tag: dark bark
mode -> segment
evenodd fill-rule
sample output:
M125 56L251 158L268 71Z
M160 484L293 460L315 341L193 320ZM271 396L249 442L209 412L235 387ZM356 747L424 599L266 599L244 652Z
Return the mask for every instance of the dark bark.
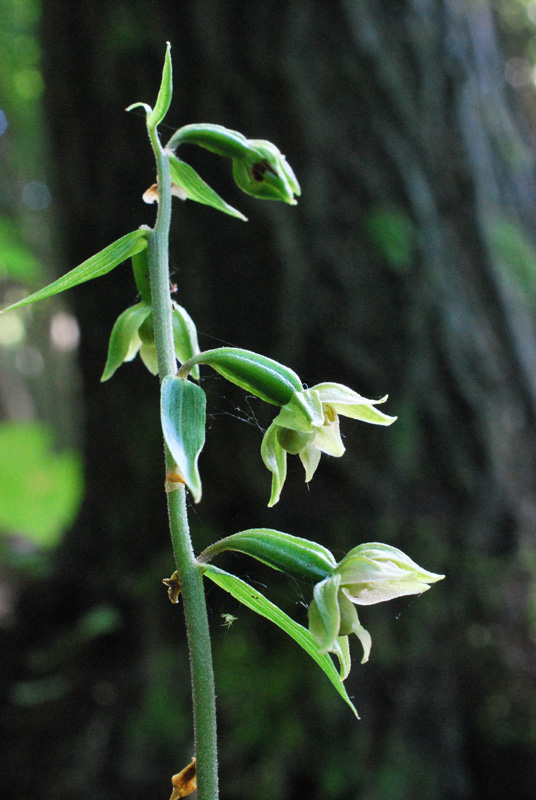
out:
M304 195L295 209L238 197L222 163L193 151L187 155L227 198L249 216L248 226L187 203L175 209L173 268L180 296L205 334L279 358L310 383L338 380L371 397L391 393L386 410L400 418L389 430L343 425L348 450L343 460L325 460L307 492L298 467L292 468L283 498L274 511L265 510L269 481L258 457L259 427L238 424L237 415L266 426L271 415L215 379L206 380L212 418L202 465L206 498L193 516L198 546L246 527L265 525L323 541L340 554L361 541L387 540L447 579L418 601L369 609L361 618L374 637L371 663L354 668L348 684L363 718L357 726L312 670L278 634L248 621L244 610L230 632L218 636L219 615L229 601L212 593L222 738L222 797L334 797L498 800L515 785L517 797L530 798L536 780L533 737L534 642L529 621L534 540L535 502L535 396L534 277L519 254L535 233L534 154L531 139L506 87L491 12L488 3L437 2L191 2L46 3L43 28L49 121L55 149L66 268L153 216L140 197L154 177L142 120L121 111L132 101L154 102L166 40L172 41L176 92L169 122L215 121L278 143L297 172ZM26 600L20 613L44 648L43 626L72 625L88 607L105 602L122 611L122 629L87 654L76 648L61 668L76 675L71 691L45 715L23 710L25 753L17 758L23 792L39 785L42 797L141 797L167 789L168 778L189 756L187 671L174 666L179 613L166 607L157 582L171 570L163 505L155 384L137 363L123 367L110 384L98 385L110 327L136 293L127 268L72 293L84 338L80 359L86 386L88 495L81 519L61 554L59 576ZM233 561L254 579L265 581L264 571ZM279 583L291 608L300 595ZM48 724L52 741L44 754L40 743ZM104 684L115 702L97 700Z

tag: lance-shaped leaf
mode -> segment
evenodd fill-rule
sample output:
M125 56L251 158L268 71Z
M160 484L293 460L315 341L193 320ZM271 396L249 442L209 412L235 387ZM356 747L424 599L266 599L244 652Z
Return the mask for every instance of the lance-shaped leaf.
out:
M239 211L230 205L219 196L198 174L190 165L182 161L173 155L169 155L170 172L172 182L183 189L188 199L210 206L220 211L243 220L247 222L247 218Z
M106 274L132 256L144 250L147 246L147 240L150 232L146 229L139 229L122 237L63 276L46 287L8 307L5 311L24 306L47 298L67 290L73 287Z
M138 332L140 327L151 313L151 306L143 302L127 309L119 316L114 325L111 333L106 364L101 378L102 382L107 381L124 362L133 359L141 346L141 342Z
M165 60L162 75L161 83L155 107L150 112L147 117L147 123L148 127L156 128L164 118L169 108L172 97L172 75L171 46L168 41L166 48Z
M204 568L204 574L214 582L229 593L247 607L274 623L298 643L322 669L340 695L350 707L358 719L358 714L348 695L339 675L331 659L327 653L320 653L317 643L309 631L297 623L258 591L239 578L224 571L208 563ZM341 662L341 671L346 669L346 665ZM344 659L344 651L341 655Z
M251 556L273 568L301 580L312 582L321 581L332 574L337 564L333 555L326 547L309 540L271 529L260 528L246 530L222 539L205 549L198 559L201 563L206 563L219 553L226 550L234 550Z
M206 397L201 387L187 380L173 376L166 376L162 382L161 393L161 416L164 438L176 464L176 471L182 478L190 490L196 504L201 498L202 490L198 467L198 458L205 441Z
M207 364L228 380L267 402L276 405L284 405L289 402L294 392L302 390L302 385L300 379L292 370L271 359L253 352L236 348L224 347L203 352L186 362L180 370L179 375L186 375L195 364Z

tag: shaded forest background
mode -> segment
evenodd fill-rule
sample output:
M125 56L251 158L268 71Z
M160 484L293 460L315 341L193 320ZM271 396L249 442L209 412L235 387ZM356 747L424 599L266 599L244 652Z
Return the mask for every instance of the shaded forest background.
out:
M277 143L295 170L304 192L295 209L253 200L235 189L227 164L205 152L183 151L208 182L250 218L247 225L190 202L174 206L171 254L175 295L197 321L203 349L229 343L264 353L291 366L310 385L329 379L350 385L367 397L391 396L385 410L400 418L389 430L344 424L345 458L324 460L309 489L294 462L279 506L266 508L270 481L258 451L271 412L212 375L202 380L209 397L209 433L201 464L205 498L191 511L196 549L242 528L266 526L322 541L339 556L362 541L386 541L447 578L425 596L367 609L360 616L374 638L371 661L354 667L347 684L362 717L359 723L297 647L213 587L209 591L219 709L223 800L303 797L366 800L498 800L508 795L529 799L536 785L535 596L536 224L532 4L520 2L372 0L126 1L4 0L0 100L0 166L4 261L0 265L6 302L22 285L34 289L155 216L140 196L155 178L143 117L123 112L132 101L155 102L167 39L172 43L175 92L168 123L213 122ZM0 337L3 424L41 419L72 466L56 479L73 490L53 525L2 516L2 627L0 631L2 758L0 784L5 798L94 799L168 797L171 775L185 764L192 751L188 667L180 608L170 605L160 581L173 570L165 515L156 382L137 360L100 385L109 333L117 315L137 298L128 265L26 314ZM27 459L16 436L12 448L31 495L58 466L58 456L34 444ZM305 623L309 589L281 578L270 591L294 618ZM236 558L226 565L261 586L269 580L264 568ZM83 453L84 490L79 513L74 515L80 483L75 452ZM34 544L65 529L56 547ZM230 630L221 625L224 612L238 617Z

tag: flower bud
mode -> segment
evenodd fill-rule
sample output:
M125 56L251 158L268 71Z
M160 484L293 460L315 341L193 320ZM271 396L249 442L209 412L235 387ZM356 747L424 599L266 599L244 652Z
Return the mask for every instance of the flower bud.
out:
M169 139L166 149L173 153L179 145L187 143L195 144L219 155L231 158L233 162L233 176L240 189L249 194L262 199L277 200L296 205L295 197L301 194L300 186L292 169L277 147L267 140L248 139L238 132L222 126L206 123L183 126Z
M233 175L236 183L244 192L264 199L277 200L295 205L297 202L294 196L299 196L301 192L297 179L292 169L277 147L268 141L262 140L249 140L250 151L246 157L233 160Z
M424 570L398 548L378 543L367 543L354 548L338 565L334 573L341 577L341 590L350 601L357 605L368 605L386 601L402 596L420 594L429 589L429 584L434 583L444 578L444 576Z

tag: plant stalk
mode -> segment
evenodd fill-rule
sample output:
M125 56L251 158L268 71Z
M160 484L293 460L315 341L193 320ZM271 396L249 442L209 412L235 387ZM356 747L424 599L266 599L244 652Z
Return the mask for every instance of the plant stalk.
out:
M210 637L202 573L193 553L187 514L185 486L167 493L168 513L173 550L181 587L188 641L191 674L198 800L218 800L216 716L215 691ZM156 159L159 191L159 203L156 223L148 243L153 322L160 381L176 372L171 315L172 310L170 296L168 255L171 202L169 162L159 140L156 129L148 126L149 135ZM170 471L174 463L166 446L166 472Z

